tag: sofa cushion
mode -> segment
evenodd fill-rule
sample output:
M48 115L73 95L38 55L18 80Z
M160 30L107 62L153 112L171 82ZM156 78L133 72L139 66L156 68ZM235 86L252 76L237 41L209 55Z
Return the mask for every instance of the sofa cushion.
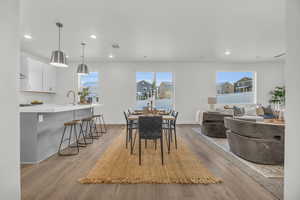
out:
M234 106L233 108L234 114L234 116L241 116L245 115L245 108L241 107Z

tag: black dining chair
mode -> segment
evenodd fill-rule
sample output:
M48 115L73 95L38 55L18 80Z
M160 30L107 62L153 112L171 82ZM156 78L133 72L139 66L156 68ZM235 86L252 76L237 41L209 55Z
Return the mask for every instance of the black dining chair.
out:
M163 125L163 129L166 133L166 135L168 146L168 153L170 153L171 143L172 141L173 143L173 134L174 132L175 147L177 150L177 139L176 126L178 114L178 112L172 111L170 115L174 117L174 120L168 120L166 124L165 122Z
M125 111L124 114L126 122L126 149L128 146L128 142L132 139L132 135L129 134L132 134L132 130L136 130L138 129L138 125L136 121L131 121L128 119L129 113L128 115Z
M142 139L146 140L150 140L157 141L157 139L160 139L161 153L162 166L164 164L163 149L163 143L162 124L162 116L140 116L138 120L139 140L139 165L141 165L141 145Z

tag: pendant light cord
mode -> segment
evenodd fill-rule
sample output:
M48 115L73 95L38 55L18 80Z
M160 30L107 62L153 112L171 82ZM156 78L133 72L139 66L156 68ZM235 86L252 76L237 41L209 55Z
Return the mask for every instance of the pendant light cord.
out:
M85 48L84 50L85 46L85 43L81 43L82 47L82 64L84 64L84 52Z
M59 27L59 42L58 47L60 51L61 49L61 27Z
M58 50L61 50L61 29L63 26L63 24L59 22L57 22L56 25L57 26L59 30L58 35Z

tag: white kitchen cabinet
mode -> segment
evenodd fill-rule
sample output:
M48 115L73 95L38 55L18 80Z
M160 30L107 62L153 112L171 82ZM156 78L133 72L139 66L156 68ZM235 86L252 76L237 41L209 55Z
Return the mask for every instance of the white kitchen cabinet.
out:
M43 79L43 90L46 92L54 93L56 90L56 69L55 67L48 64L44 64Z
M23 91L36 92L40 92L55 93L56 87L56 68L48 64L39 61L23 54L21 57L20 74L20 90Z

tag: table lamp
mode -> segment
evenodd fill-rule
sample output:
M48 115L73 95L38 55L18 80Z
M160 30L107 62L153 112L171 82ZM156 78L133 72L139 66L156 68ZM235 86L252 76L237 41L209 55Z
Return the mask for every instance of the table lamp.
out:
M215 111L215 105L217 102L216 97L208 97L209 111Z

